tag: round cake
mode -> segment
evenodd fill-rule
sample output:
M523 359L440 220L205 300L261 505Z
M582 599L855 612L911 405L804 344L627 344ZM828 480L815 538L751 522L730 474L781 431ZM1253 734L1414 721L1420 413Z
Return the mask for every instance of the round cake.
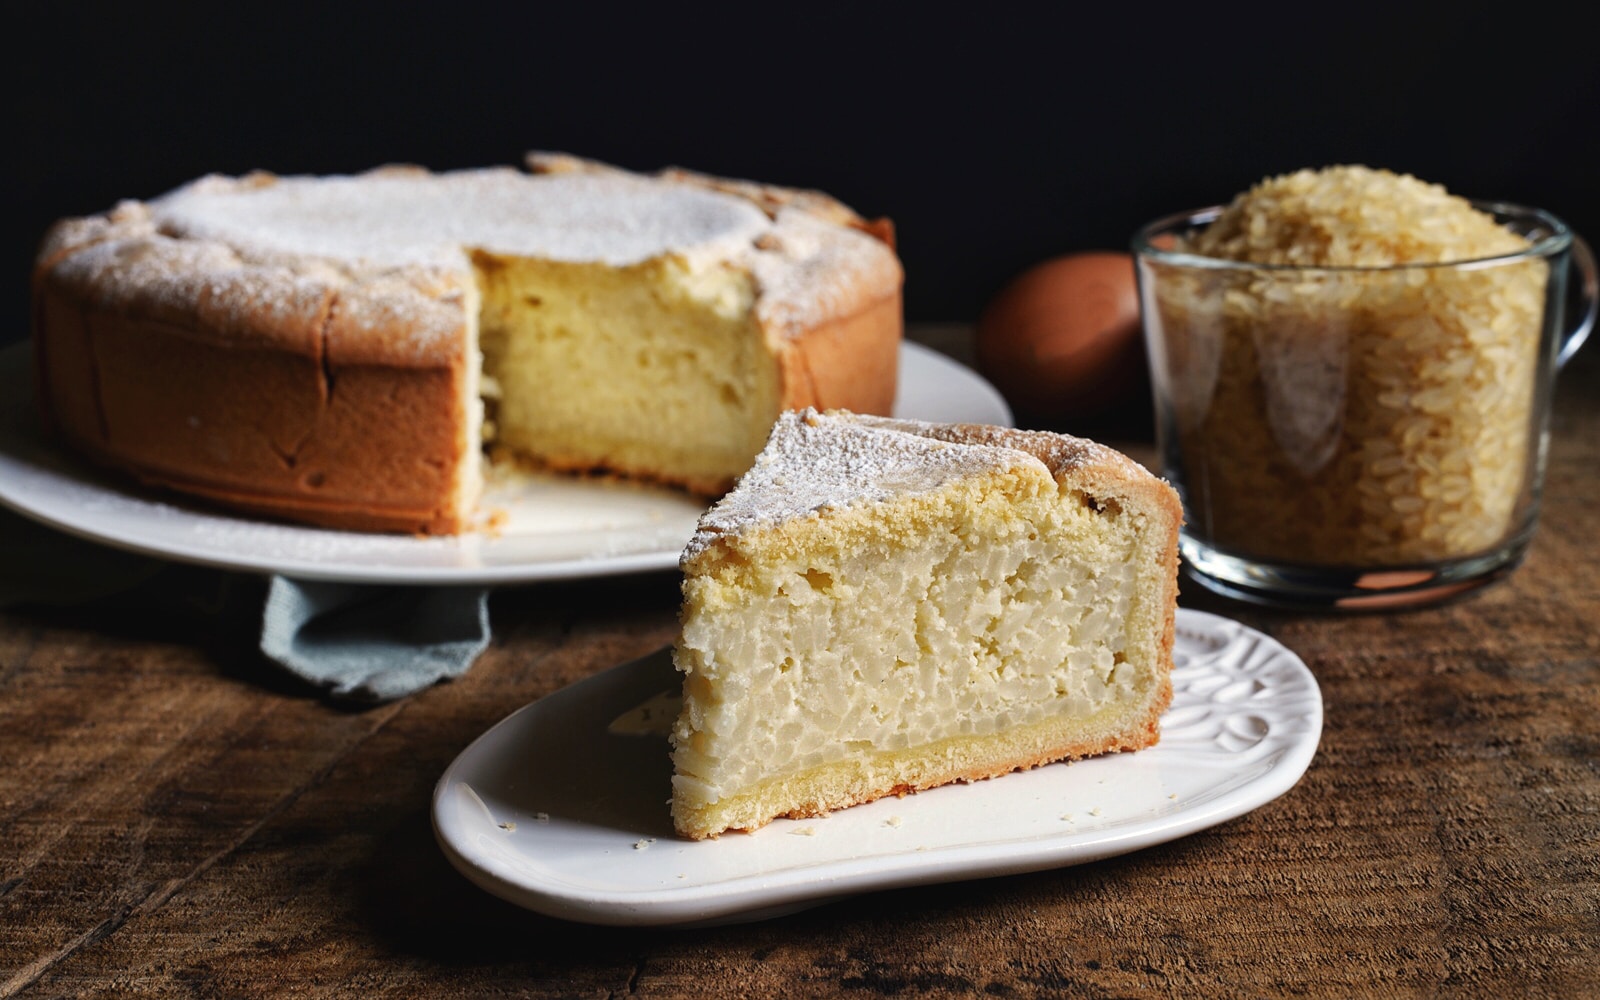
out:
M901 325L901 270L886 222L869 222L825 195L669 170L649 177L561 155L533 155L528 173L508 168L438 173L402 166L346 177L207 177L151 202L125 202L103 215L60 221L46 237L34 274L34 350L39 398L49 427L80 452L145 480L256 513L355 530L455 533L476 524L483 451L560 470L600 471L672 484L711 496L726 491L760 451L779 412L809 405L887 414L893 403Z

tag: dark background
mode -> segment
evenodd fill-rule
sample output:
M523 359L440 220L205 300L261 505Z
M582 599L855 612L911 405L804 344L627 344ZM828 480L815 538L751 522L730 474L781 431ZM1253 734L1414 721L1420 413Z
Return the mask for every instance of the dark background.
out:
M1594 54L1600 16L1559 19L1540 3L1425 11L1404 4L1064 5L1037 17L1000 5L963 4L957 17L918 7L655 7L646 15L613 5L395 6L216 4L193 10L127 4L39 10L9 27L6 275L0 343L26 335L28 269L41 233L55 217L101 211L123 197L150 198L205 172L346 172L400 160L442 169L518 162L524 149L565 150L643 170L669 165L827 190L869 215L890 215L899 227L909 320L971 320L1005 280L1034 261L1070 250L1125 247L1132 230L1156 215L1223 200L1271 173L1352 161L1411 173L1469 196L1536 204L1566 218L1579 232L1600 233L1600 79Z

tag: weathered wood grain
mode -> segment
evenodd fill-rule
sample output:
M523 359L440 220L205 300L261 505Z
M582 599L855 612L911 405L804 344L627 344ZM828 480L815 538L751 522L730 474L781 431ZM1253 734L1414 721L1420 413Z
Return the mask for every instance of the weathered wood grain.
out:
M495 644L468 676L391 705L356 712L331 707L265 668L251 650L259 584L240 578L189 611L112 600L74 611L0 612L0 997L155 996L924 996L1600 996L1600 606L1600 358L1581 358L1562 378L1542 526L1528 562L1505 583L1452 606L1401 614L1341 617L1277 614L1216 601L1188 585L1183 603L1224 613L1272 633L1305 658L1322 684L1328 718L1319 755L1302 782L1280 800L1211 831L1122 858L1062 871L874 894L762 923L696 930L617 930L561 924L498 902L451 871L432 840L427 805L436 776L471 739L517 706L668 642L676 625L674 574L503 589L492 602ZM204 588L212 576L189 570L171 585Z

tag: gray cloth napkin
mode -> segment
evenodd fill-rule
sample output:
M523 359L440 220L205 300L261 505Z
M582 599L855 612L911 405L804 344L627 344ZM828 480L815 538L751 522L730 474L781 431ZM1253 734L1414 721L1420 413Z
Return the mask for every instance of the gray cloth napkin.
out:
M333 700L368 702L394 700L465 672L489 645L488 588L380 586L304 581L272 576L261 617L260 650L270 660L322 690ZM74 606L133 598L161 607L163 598L197 607L196 593L221 591L231 573L202 571L119 550L64 534L5 510L0 510L0 608L19 605ZM208 587L195 583L197 574L217 585Z
M487 588L380 586L294 580L276 575L271 579L262 619L261 652L305 680L327 689L333 698L367 701L390 701L465 672L490 643Z

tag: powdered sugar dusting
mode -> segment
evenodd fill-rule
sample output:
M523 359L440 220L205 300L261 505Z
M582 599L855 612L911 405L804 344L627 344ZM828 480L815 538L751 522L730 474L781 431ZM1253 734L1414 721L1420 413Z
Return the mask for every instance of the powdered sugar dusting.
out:
M432 174L414 170L382 170L359 176L283 178L267 185L247 179L230 185L214 178L186 186L151 205L158 227L171 235L223 242L254 258L288 252L387 268L413 264L466 264L463 247L476 247L494 253L623 266L684 249L721 243L726 249L748 241L769 225L764 213L748 202L707 191L659 183L623 174L531 176L506 168Z
M1095 470L1127 483L1159 482L1149 471L1120 452L1090 440L1055 433L973 424L954 424L811 409L782 413L763 451L735 489L704 515L681 560L686 563L721 537L805 516L824 509L885 500L910 492L934 489L960 476L999 472L1025 465L1041 465L1058 481L1071 470Z
M856 415L854 419L863 424L964 444L981 444L1024 451L1040 459L1058 478L1065 470L1094 466L1114 469L1119 475L1135 481L1154 481L1155 477L1142 465L1120 452L1092 440L1059 433L977 424L953 424L862 415Z
M432 355L446 355L445 343L464 325L453 290L472 283L470 252L624 266L676 254L695 267L729 266L751 273L760 289L756 315L770 331L793 335L834 317L851 315L900 286L900 263L886 245L840 221L849 210L818 195L775 202L751 199L740 182L711 185L687 176L648 177L613 168L530 175L506 167L434 174L419 168L386 168L354 176L282 178L260 172L240 178L207 176L148 204L127 201L105 216L63 221L48 235L40 263L62 261L55 274L116 305L192 314L195 289L205 285L289 285L305 279L337 291L353 309L367 309L372 296L389 295L384 318L416 326L410 337ZM267 298L253 287L247 298L258 308ZM372 332L393 337L393 326ZM233 325L249 322L242 312Z
M862 289L898 288L901 275L898 261L882 243L872 237L798 210L781 210L767 239L758 240L742 258L755 276L761 293L757 314L769 326L792 335L828 316L848 315L858 306Z
M695 535L683 553L685 563L722 536L805 516L818 511L892 499L910 492L929 491L961 477L999 471L1040 462L1031 455L1009 448L941 441L915 432L913 422L882 418L867 422L847 412L806 410L782 413L775 425L767 445L733 491L711 508L701 519Z

